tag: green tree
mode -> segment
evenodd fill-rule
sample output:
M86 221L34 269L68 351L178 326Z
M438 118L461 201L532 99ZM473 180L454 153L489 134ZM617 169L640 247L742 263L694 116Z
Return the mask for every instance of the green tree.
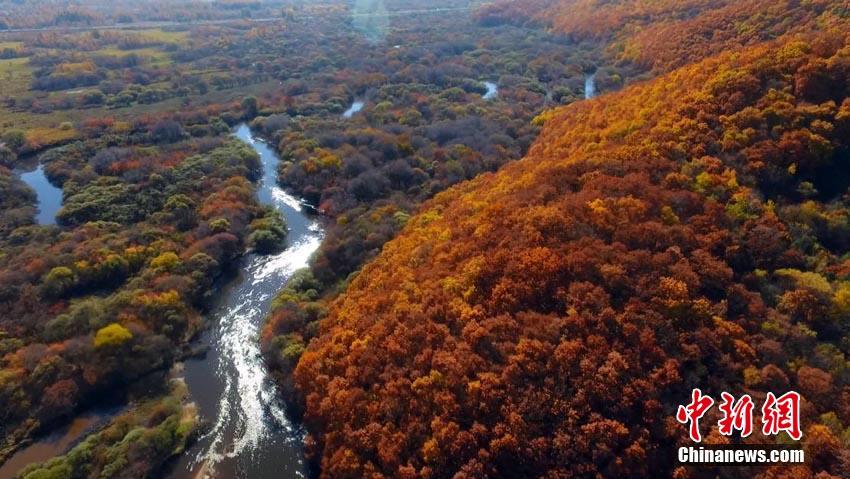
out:
M52 269L45 277L43 285L45 294L52 297L60 297L66 294L72 288L76 285L77 277L75 273L68 267L60 266Z
M241 106L245 116L248 120L257 116L259 110L259 106L258 101L254 96L248 96L243 99Z
M16 157L15 153L8 147L4 145L0 145L0 164L7 167L11 167L15 161Z
M168 198L165 204L165 209L170 212L177 228L183 231L190 229L196 225L195 205L191 198L183 194L177 194Z
M68 479L73 477L73 471L70 465L63 460L30 472L23 476L26 479Z
M282 245L282 237L271 230L264 229L260 229L250 234L249 241L254 247L257 252L262 254L266 254L274 252L280 249Z
M21 130L17 129L6 130L0 137L0 141L6 145L10 149L17 152L23 147L26 142L25 132Z

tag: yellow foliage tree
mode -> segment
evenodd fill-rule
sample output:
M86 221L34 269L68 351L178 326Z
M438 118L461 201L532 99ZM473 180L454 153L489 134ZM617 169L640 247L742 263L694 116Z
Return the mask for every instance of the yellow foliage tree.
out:
M133 335L128 329L117 323L112 323L98 330L94 339L94 346L97 348L119 346L132 339Z

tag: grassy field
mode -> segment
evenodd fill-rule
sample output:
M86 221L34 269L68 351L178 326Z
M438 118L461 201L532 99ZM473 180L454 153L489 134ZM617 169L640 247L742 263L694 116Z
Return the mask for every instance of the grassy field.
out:
M194 94L184 98L172 98L150 104L137 103L124 108L110 108L106 106L86 108L57 109L48 113L39 113L8 108L0 101L0 132L9 129L21 129L26 131L27 139L30 144L45 147L66 142L79 136L77 129L88 119L112 117L117 120L124 120L145 115L181 111L188 101L193 105L217 104L238 101L249 95L260 96L281 87L277 80L224 90L211 89L203 95ZM187 31L165 31L161 29L132 30L121 30L121 35L133 35L143 47L134 49L124 49L111 42L102 44L102 48L83 52L85 56L92 57L101 55L121 57L132 54L141 56L146 66L209 79L213 76L225 72L217 67L194 68L190 65L176 65L166 49L167 44L186 43L191 33ZM0 98L22 98L33 97L40 101L55 100L62 97L76 98L90 92L99 90L97 86L70 88L62 91L40 92L30 90L34 68L29 63L29 58L0 60L0 80L3 86L0 90ZM35 53L51 50L34 47L30 43L15 41L0 41L0 49L26 47ZM146 87L167 90L171 88L171 80L150 82Z
M32 75L32 70L28 63L28 58L0 59L0 81L2 81L2 94L11 96L24 94L28 91L30 82Z
M105 48L91 52L92 55L105 55L119 57L123 57L131 54L135 54L146 59L146 62L152 66L159 67L167 66L173 63L168 53L161 50L155 47L147 47L136 49L122 49L112 47Z
M60 125L65 122L76 124L91 118L99 118L110 117L121 120L125 120L142 115L178 111L182 109L184 98L173 98L164 101L151 104L137 104L129 107L113 109L104 107L84 109L75 109L64 111L57 111L47 114L35 114L28 112L10 111L0 106L0 131L10 128L16 128L36 131L40 137L59 139L66 139L71 134L66 130L61 130ZM273 91L280 86L277 80L273 80L244 87L225 90L221 91L213 90L204 95L197 95L190 98L191 103L198 105L225 103L231 101L239 101L246 96L250 95L259 96L265 93Z
M160 29L152 29L148 30L140 30L137 32L140 37L154 41L166 43L179 43L186 40L189 35L189 31L167 31Z
M11 41L0 41L0 50L11 49L17 49L23 46L23 42Z
M0 60L0 80L3 86L0 95L4 96L17 97L22 96L28 93L32 72L31 68L28 64L28 58L17 58L13 59L6 59ZM0 105L0 129L25 127L23 126L31 124L19 116ZM24 114L28 116L31 114Z
M138 105L133 107L115 110L105 108L58 110L45 115L11 110L0 104L0 131L11 128L36 129L35 135L59 141L66 141L70 134L68 129L60 130L59 125L65 122L76 123L85 119L107 116L123 117L130 116L143 112L153 112L161 108L172 109L179 108L180 100L148 105ZM33 70L29 63L29 58L0 59L0 80L3 86L0 90L0 97L19 98L34 95L30 88ZM155 68L166 68L174 64L169 54L160 47L154 46L131 49L121 49L114 46L110 46L86 53L92 56L100 55L121 56L136 54L144 58L147 64ZM185 31L165 31L158 28L131 32L143 42L157 42L169 44L185 42L190 34ZM49 98L71 94L82 94L96 89L96 87L85 87L61 91L38 94L44 98ZM16 49L26 46L22 41L0 41L0 50L8 48Z

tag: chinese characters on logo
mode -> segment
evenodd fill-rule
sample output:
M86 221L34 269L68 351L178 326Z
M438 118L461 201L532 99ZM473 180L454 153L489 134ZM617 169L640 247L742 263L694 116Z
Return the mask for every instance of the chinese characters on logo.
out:
M718 422L719 431L722 435L731 436L734 430L741 430L741 437L747 437L752 433L753 423L752 413L754 406L752 398L748 395L744 395L736 402L734 396L725 392L721 392L721 397L723 401L719 407L723 416Z
M777 398L772 393L768 393L762 410L763 420L763 426L762 430L764 435L773 435L778 434L781 430L787 432L790 437L795 440L799 440L802 436L799 420L800 397L798 393L794 392L789 392Z
M701 437L699 429L699 421L702 417L713 405L714 401L711 397L703 396L701 390L697 388L692 391L692 399L691 403L685 406L679 406L677 412L676 418L678 422L685 424L690 423L689 434L691 439L696 442L701 442Z
M799 440L802 436L800 425L800 395L796 392L792 391L777 397L772 393L768 393L764 404L761 409L762 415L762 434L767 435L776 435L784 431L794 440ZM741 437L747 437L753 432L753 412L755 405L752 398L745 394L738 399L726 392L722 392L719 407L722 417L717 423L721 435L731 436L735 430L740 431ZM701 442L702 438L700 433L699 424L700 419L712 408L715 402L713 398L702 394L701 390L697 388L692 390L692 398L690 404L678 406L676 417L678 422L689 426L689 435L692 441Z

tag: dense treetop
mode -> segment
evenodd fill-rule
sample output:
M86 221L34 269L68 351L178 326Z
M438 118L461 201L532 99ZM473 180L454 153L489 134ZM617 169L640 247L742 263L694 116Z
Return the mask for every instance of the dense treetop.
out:
M788 33L838 28L850 19L850 2L830 0L799 1L795 0L756 0L743 2L734 0L630 0L616 1L592 0L545 0L515 1L507 0L484 7L477 13L483 22L493 23L529 21L551 27L558 32L576 39L594 38L610 41L609 54L622 61L632 61L644 66L665 71L744 45L750 45L774 39Z
M540 30L509 25L488 27L463 14L397 18L383 43L376 44L363 37L345 13L296 12L275 22L236 22L149 28L15 32L4 35L0 63L17 80L0 97L0 187L2 212L0 224L0 460L30 439L81 412L105 391L122 391L152 371L168 369L190 351L189 343L202 326L214 282L249 248L263 252L279 247L286 227L256 203L252 181L259 175L256 154L227 137L236 122L245 121L281 153L281 182L324 214L327 235L311 272L292 284L306 289L282 294L264 339L270 364L294 365L326 307L317 299L330 297L402 227L422 202L446 188L522 156L540 129L531 119L547 106L566 104L583 97L585 74L599 66L599 90L619 88L632 74L632 68L600 65L596 43L575 44ZM34 225L34 196L10 170L37 162L64 196L55 227ZM167 455L136 456L133 467L154 471ZM101 460L82 470L76 455L67 459L77 475L97 475ZM124 436L107 434L95 449L115 448ZM362 111L347 119L342 114L356 99L365 103ZM499 84L497 97L484 99L485 80ZM31 21L42 22L44 10L36 6ZM416 2L392 2L391 8L407 9ZM188 12L203 17L205 4ZM111 21L107 13L93 21Z
M279 294L261 340L265 356L286 389L302 398L310 451L326 477L732 477L737 471L676 469L672 445L688 443L673 415L693 387L752 394L758 403L768 391L798 390L803 395L804 443L810 461L797 469L746 471L762 477L850 477L850 341L850 180L850 48L847 1L621 0L529 0L488 4L473 16L399 17L383 42L369 42L340 8L283 10L280 22L209 22L266 15L271 4L241 0L194 5L182 20L204 24L135 30L57 31L52 28L175 18L170 1L143 12L127 1L100 12L75 6L56 13L54 0L36 1L24 23L9 20L19 3L0 0L0 27L47 27L47 31L12 33L0 47L0 65L9 81L0 112L0 458L100 396L174 364L198 329L215 281L249 246L264 252L280 246L286 226L253 198L259 163L249 148L225 137L243 119L281 152L280 181L325 214L327 236L310 268L297 274ZM181 449L195 424L180 385L157 401L141 402L63 456L26 470L27 477L149 475ZM34 196L12 172L28 154L36 156L65 197L56 226L34 226ZM603 93L656 74L665 76L583 103L584 77L594 72ZM482 98L485 80L499 84L497 98ZM350 118L341 113L358 99L365 108ZM773 441L755 434L748 442Z
M260 115L251 125L268 136L281 152L280 182L317 208L329 221L321 247L301 281L293 282L279 297L263 335L263 349L274 370L289 370L315 331L329 301L345 288L347 279L378 253L385 242L395 236L422 202L445 189L521 157L540 129L533 117L548 106L570 103L583 97L586 76L595 70L599 91L615 89L636 76L636 69L628 65L620 67L597 63L602 57L597 42L575 43L539 30L511 25L488 26L472 18L433 15L426 22L418 18L402 18L383 44L370 45L357 35L347 37L344 30L321 43L307 42L301 49L313 49L327 61L318 62L313 69L301 66L302 77L283 81L283 92L261 98L270 108L285 108L285 114ZM273 29L234 41L234 49L251 48L278 49L295 54L289 39L281 39ZM363 109L348 118L342 114L355 101L363 102ZM485 98L485 82L497 84L497 96ZM341 42L358 53L342 57L336 50Z
M58 226L33 225L33 193L5 169L0 168L0 191L19 194L4 197L0 244L0 424L0 459L24 440L68 416L107 391L113 391L156 370L166 369L182 354L184 344L201 328L200 313L209 298L214 280L249 246L270 250L281 245L286 230L278 216L257 204L251 180L259 177L259 158L250 147L234 139L214 138L188 139L180 123L172 119L121 126L108 119L88 124L90 137L46 152L39 158L52 179L63 186L64 204L57 216ZM171 454L140 462L151 469ZM160 138L162 131L176 130L176 138Z
M724 475L742 472L674 469L672 445L686 442L686 430L673 420L676 405L686 402L690 388L752 394L758 403L767 391L797 389L803 396L804 445L812 460L800 468L754 471L764 477L845 477L850 395L846 336L850 325L848 251L848 136L850 129L850 47L844 32L788 40L728 53L676 71L657 80L542 115L546 128L525 159L441 193L368 265L333 306L296 368L296 382L306 399L306 420L324 477L619 477ZM759 443L774 441L756 433L747 441Z

